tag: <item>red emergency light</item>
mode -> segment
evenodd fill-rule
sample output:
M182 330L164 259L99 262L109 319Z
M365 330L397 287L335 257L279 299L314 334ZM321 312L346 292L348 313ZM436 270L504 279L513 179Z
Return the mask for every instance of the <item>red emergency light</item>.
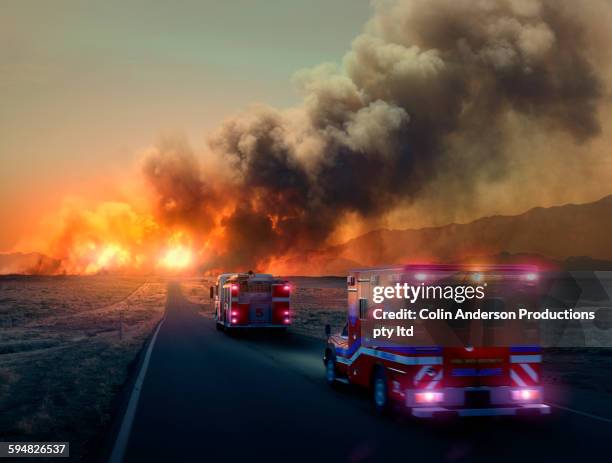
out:
M415 402L418 404L428 404L440 402L444 400L444 394L440 392L424 391L426 392L419 392L415 393Z
M234 296L238 296L239 292L239 285L237 284L232 284L230 285L231 295Z
M511 395L513 400L526 402L535 400L539 399L540 395L539 391L534 389L521 389L519 390L515 390L511 391Z

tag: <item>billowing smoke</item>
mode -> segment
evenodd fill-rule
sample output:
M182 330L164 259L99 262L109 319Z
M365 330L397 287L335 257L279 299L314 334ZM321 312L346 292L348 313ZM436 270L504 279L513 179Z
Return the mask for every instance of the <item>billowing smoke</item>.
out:
M544 133L579 146L601 133L598 111L604 99L607 74L605 52L609 43L610 3L605 1L513 0L487 1L457 0L411 0L376 3L376 13L338 67L328 63L297 74L296 81L304 95L303 104L286 111L260 105L224 122L210 138L210 147L219 165L201 172L187 147L179 153L164 148L146 161L145 172L155 191L157 212L167 222L181 224L206 235L216 223L228 245L212 251L207 264L214 267L265 267L271 258L320 247L349 216L375 222L382 216L431 194L446 198L449 209L456 206L452 201L470 203L485 184L501 181L521 159L531 158L538 165L538 151L514 152L517 141ZM572 153L566 148L558 153L558 164ZM212 195L222 185L223 195Z
M438 224L494 212L507 212L569 197L568 190L587 191L586 181L569 188L565 178L580 174L580 179L612 174L596 162L608 155L609 144L599 148L611 113L608 92L612 13L612 3L605 0L579 2L572 0L400 0L374 2L375 13L339 65L325 64L298 72L294 79L304 97L297 107L281 110L259 104L223 122L209 137L209 151L199 156L182 140L164 140L145 156L141 169L152 199L149 207L139 208L129 202L105 203L93 209L76 208L67 213L53 255L63 260L65 272L90 272L111 268L153 269L160 262L171 268L184 268L194 260L201 269L277 269L282 259L300 262L306 251L320 249L353 226L366 230L376 226L399 223L405 228L423 223ZM610 185L593 180L592 185Z
M185 226L200 233L206 233L212 228L212 211L215 201L215 196L212 190L203 180L200 166L195 156L185 141L180 139L163 139L158 144L156 148L147 155L143 162L142 171L146 181L152 188L153 194L153 208L161 223L170 226L176 225Z

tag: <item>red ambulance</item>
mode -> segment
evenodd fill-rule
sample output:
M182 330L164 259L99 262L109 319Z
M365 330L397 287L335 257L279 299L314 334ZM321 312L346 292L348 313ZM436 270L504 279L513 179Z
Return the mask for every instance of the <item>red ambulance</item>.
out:
M291 317L290 300L291 288L288 282L268 274L246 273L227 273L218 276L215 286L211 286L210 290L215 310L216 325L219 330L232 331L236 329L256 329L266 328L286 330L291 323Z
M516 415L541 415L550 413L550 408L543 403L540 368L542 357L536 325L514 320L471 320L467 322L448 322L433 321L431 327L449 331L458 342L453 344L418 342L387 345L371 342L370 334L362 329L370 320L374 309L389 303L377 304L373 301L375 287L407 282L416 285L460 285L470 281L486 286L486 295L479 307L495 311L505 311L517 307L534 307L538 302L538 275L536 267L523 265L492 265L484 266L448 265L407 265L403 266L353 270L348 277L348 320L342 332L330 336L330 325L325 326L328 339L323 359L328 383L350 383L369 389L377 411L384 411L398 404L406 408L416 417ZM417 329L426 334L428 322L417 321ZM486 343L487 336L497 341ZM470 304L462 304L468 311ZM473 344L475 336L479 342Z

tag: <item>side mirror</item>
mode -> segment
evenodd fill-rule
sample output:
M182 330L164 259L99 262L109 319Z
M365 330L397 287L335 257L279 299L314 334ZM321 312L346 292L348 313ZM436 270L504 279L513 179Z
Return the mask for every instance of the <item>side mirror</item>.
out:
M325 327L325 334L328 338L330 336L331 332L331 328L330 324L326 324Z
M214 287L212 286L210 286L210 299L213 299L214 297Z

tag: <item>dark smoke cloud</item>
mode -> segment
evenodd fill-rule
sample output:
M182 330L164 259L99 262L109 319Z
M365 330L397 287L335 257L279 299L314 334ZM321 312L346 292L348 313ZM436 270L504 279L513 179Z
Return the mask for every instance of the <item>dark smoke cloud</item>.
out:
M153 190L156 215L165 224L170 226L181 225L199 232L207 232L212 226L212 207L214 203L215 196L212 190L203 180L200 166L193 152L184 140L178 139L164 139L158 145L154 151L148 154L143 163L142 170L146 180Z
M231 246L211 264L222 266L262 266L271 257L321 246L350 213L370 221L420 196L443 173L465 201L475 185L501 179L517 154L506 149L515 138L542 132L568 135L579 145L601 133L598 111L603 98L606 75L603 52L610 40L606 18L610 18L610 4L602 1L589 2L530 0L485 1L451 0L415 0L377 3L376 13L362 34L355 39L340 68L326 64L297 74L296 81L304 93L303 105L283 111L261 105L227 120L210 138L210 148L220 158L223 174L218 169L207 173L205 183L189 150L162 149L146 161L145 173L157 192L157 211L167 222L195 224L204 234L210 227L215 208L211 185L225 181L236 206L221 222ZM519 133L511 128L518 125L526 128ZM537 159L538 152L527 153Z

